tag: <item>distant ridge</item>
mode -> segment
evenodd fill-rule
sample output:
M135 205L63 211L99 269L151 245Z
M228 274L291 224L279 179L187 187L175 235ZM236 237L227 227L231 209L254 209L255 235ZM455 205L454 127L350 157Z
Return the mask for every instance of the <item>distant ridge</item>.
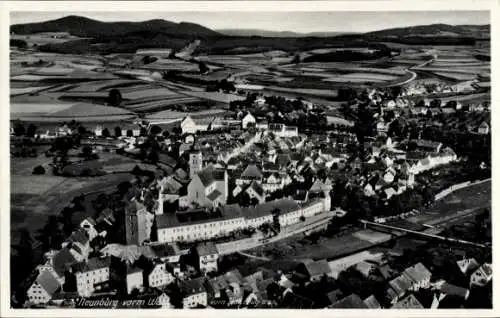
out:
M365 33L366 36L387 37L400 37L423 36L433 36L462 37L485 38L490 38L490 25L460 25L438 24L431 24L429 25L422 25L406 27L386 29L382 30Z
M291 37L289 38L304 37L331 37L345 34L349 34L349 32L317 32L303 33L288 31L274 31L255 29L220 29L216 31L224 35L233 36L239 36L248 37L252 36L269 37L279 37L284 38Z
M198 24L185 22L177 23L160 19L151 20L139 22L104 22L84 17L71 15L59 19L36 23L18 24L10 26L10 31L16 34L28 34L44 32L67 32L74 36L85 37L120 36L132 33L139 33L143 32L154 33L160 33L181 36L219 36L219 33Z

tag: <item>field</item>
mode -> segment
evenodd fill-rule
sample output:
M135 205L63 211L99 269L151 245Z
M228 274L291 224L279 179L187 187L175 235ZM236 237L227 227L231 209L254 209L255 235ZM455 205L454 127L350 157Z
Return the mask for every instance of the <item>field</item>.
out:
M58 215L64 207L68 205L71 198L80 194L113 190L121 181L130 181L134 176L130 174L114 174L101 177L87 178L67 178L51 176L22 176L13 174L11 178L11 232L12 240L15 241L17 231L21 228L27 228L33 234L44 225L46 218L50 215Z

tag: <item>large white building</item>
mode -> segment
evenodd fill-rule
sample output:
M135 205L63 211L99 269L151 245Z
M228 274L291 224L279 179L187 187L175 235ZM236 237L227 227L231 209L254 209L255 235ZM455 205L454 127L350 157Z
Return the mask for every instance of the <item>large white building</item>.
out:
M280 137L294 137L298 136L298 128L295 126L288 126L284 124L276 123L272 123L268 125L267 131L268 133L272 133L277 136Z
M110 257L94 257L89 259L85 262L79 263L73 266L73 271L75 275L76 279L77 289L78 294L83 297L88 297L92 295L96 289L96 285L102 283L109 281L110 275L110 265L111 261Z
M158 242L171 242L180 241L185 242L210 239L214 238L227 236L231 231L252 227L256 228L262 224L273 221L273 211L279 210L279 223L284 226L300 222L301 217L308 217L331 209L331 202L329 194L325 194L324 198L318 198L302 204L297 203L291 199L282 199L268 202L254 206L242 208L237 204L233 204L220 207L216 212L206 212L200 220L190 221L188 217L180 221L179 216L170 214L157 215L157 230Z

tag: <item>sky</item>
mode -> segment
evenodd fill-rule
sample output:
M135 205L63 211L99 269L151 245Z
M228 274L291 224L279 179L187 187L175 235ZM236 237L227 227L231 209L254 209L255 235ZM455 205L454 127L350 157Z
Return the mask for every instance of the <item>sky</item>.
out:
M113 12L29 12L11 12L10 19L10 24L38 22L60 18L69 15L77 15L103 21L141 21L153 19L163 19L175 22L188 22L197 23L212 29L256 29L276 31L289 31L305 33L312 32L366 32L390 28L439 23L450 24L490 24L490 16L488 11L414 11L398 12L394 11L364 12L360 11L316 12L193 12L135 12L131 11Z

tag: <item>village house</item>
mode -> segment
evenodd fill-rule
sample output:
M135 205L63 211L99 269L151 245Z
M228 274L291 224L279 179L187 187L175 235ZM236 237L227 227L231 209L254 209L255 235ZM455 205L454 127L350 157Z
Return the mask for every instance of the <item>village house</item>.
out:
M30 303L35 304L44 304L48 302L53 296L61 287L61 285L55 276L49 271L43 271L39 272L36 272L34 276L34 280L28 289L26 294L28 299Z
M489 130L489 126L487 122L483 121L479 126L477 130L478 133L481 134L485 134L483 135L489 134L490 128Z
M284 124L270 123L267 130L268 133L272 133L276 136L281 137L297 137L298 135L298 128L295 126L288 126Z
M459 268L462 273L467 275L474 271L481 266L480 265L474 258L465 258L456 262Z
M424 307L417 299L413 294L411 294L406 297L395 303L391 308L392 309L424 309Z
M242 185L249 184L255 181L261 183L262 181L263 175L260 169L257 165L253 164L249 164L241 174L235 181L236 185L240 186Z
M125 280L126 284L126 288L127 294L131 294L134 289L142 290L144 287L144 285L143 270L137 267L129 266L127 266L126 271L126 276Z
M189 280L182 283L180 287L183 298L182 300L183 308L194 308L198 306L206 307L208 304L207 292L204 286L204 282L205 278L201 277L195 279Z
M73 232L72 232L71 236L62 244L62 249L67 248L68 250L78 262L83 261L87 259L90 251L90 244L89 237L85 229L80 228Z
M470 285L473 286L485 287L492 279L493 274L491 264L485 263L473 272L470 278Z
M148 275L148 281L149 287L154 287L154 288L166 286L172 283L175 279L172 273L167 270L165 262L159 261L158 260L154 262L153 267L151 271Z
M256 120L254 116L250 113L247 113L241 120L242 129L247 129L250 127L255 127L256 125Z
M217 272L218 268L218 256L219 258L218 252L215 246L212 242L201 243L197 245L196 250L198 255L200 271L204 273Z
M327 261L323 258L322 260L314 261L309 260L304 262L299 266L297 270L302 273L307 275L309 281L314 282L320 281L323 276L328 276L332 277L333 275Z
M248 185L238 186L233 190L233 197L237 198L241 195L246 194L248 195L250 199L256 199L258 203L264 203L266 197L264 191L262 187L258 182L254 181Z
M83 220L80 224L80 227L84 229L87 233L89 237L89 241L91 241L96 237L99 235L99 234L96 229L96 224L95 220L91 217L87 217L87 218Z
M88 297L92 295L96 289L95 285L105 282L109 281L110 275L110 267L111 261L110 257L91 257L88 261L75 264L72 268L74 274L76 278L77 291L80 296L84 297Z

